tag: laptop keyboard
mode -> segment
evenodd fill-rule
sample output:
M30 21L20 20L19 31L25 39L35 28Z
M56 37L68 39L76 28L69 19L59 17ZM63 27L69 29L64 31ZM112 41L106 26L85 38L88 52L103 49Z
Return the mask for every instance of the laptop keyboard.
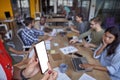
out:
M72 58L73 64L75 68L76 71L84 70L84 69L79 67L79 64L82 64L82 62L80 58Z

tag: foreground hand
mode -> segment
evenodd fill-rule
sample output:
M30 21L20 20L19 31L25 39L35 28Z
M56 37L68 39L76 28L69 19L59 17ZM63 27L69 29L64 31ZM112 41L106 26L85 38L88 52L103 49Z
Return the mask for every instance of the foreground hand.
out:
M69 43L73 44L77 42L79 40L76 39L72 39L72 41L71 39Z
M51 72L50 76L48 80L56 80L58 73L56 71L52 71L52 74Z
M105 36L103 34L102 42L103 40L103 45L106 47L108 45L105 41Z
M56 80L58 73L56 71L52 70L52 69L49 63L48 64L48 68L49 68L47 72L46 72L44 76L41 80Z

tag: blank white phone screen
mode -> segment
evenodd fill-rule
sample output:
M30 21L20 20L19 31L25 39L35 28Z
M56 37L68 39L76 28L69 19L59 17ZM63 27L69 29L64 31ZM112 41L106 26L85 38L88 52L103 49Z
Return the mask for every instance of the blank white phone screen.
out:
M46 50L44 41L40 41L42 42L36 44L35 47L36 51L39 61L39 62L41 69L42 73L43 73L47 72L45 71L48 70L48 64L47 66L48 60L48 58Z

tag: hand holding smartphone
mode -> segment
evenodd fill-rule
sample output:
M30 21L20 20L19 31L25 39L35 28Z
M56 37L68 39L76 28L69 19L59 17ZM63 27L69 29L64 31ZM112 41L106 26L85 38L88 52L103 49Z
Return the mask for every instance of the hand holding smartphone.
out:
M40 41L42 42L37 43L34 48L36 52L39 62L40 68L41 68L41 72L44 73L48 70L48 56L46 50L45 44L44 41Z

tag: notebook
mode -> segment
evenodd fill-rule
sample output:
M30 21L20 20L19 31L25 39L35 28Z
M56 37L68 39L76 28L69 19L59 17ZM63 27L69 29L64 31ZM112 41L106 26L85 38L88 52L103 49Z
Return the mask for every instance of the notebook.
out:
M72 63L75 70L75 71L79 72L80 71L87 71L87 70L80 67L79 68L79 64L88 63L87 59L84 57L78 57L76 58L72 58Z

